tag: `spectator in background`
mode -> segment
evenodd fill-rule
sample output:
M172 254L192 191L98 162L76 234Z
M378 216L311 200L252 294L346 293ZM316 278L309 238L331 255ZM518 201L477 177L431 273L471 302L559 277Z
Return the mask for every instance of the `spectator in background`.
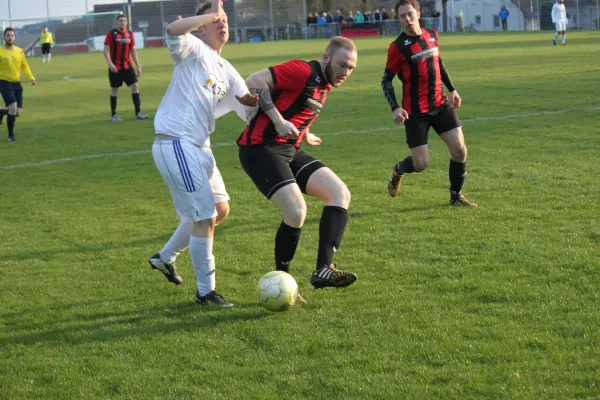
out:
M354 21L360 23L364 22L365 20L364 15L358 10L355 15L354 17Z
M355 22L355 19L352 11L349 11L348 15L345 20L346 22L350 24Z
M439 31L439 22L441 15L440 11L436 8L433 13L432 15L433 19L432 22L432 26L434 30Z
M401 26L399 20L398 20L394 9L390 9L388 15L388 21L389 31L390 29L393 34L397 34L401 31Z
M384 6L381 10L381 20L383 21L387 21L388 19L388 14L385 7Z
M395 11L392 9L391 8L388 14L388 20L392 20L392 21L397 19Z
M325 24L324 31L325 37L329 38L330 37L332 36L331 29L331 25L330 25L333 21L332 17L330 13L324 11L322 14L322 15L325 20Z
M504 5L503 5L500 10L499 15L501 22L503 31L507 31L508 30L507 25L507 20L509 16L509 12Z
M324 12L319 16L317 18L317 36L315 37L319 38L327 36L327 34L326 30L327 26L326 13Z
M381 21L381 13L379 9L377 8L373 13L373 19L376 21Z
M318 15L317 13L309 12L306 22L307 34L308 38L312 38L315 30L316 29L314 24L317 24L318 20Z
M344 18L341 12L342 11L338 9L336 12L335 16L333 17L333 21L341 24L344 20Z

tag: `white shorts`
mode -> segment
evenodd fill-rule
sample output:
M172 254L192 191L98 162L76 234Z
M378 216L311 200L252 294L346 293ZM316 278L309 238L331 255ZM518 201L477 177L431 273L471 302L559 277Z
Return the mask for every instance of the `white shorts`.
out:
M566 22L556 22L555 24L556 28L556 32L566 31L567 27L567 26Z
M181 219L188 219L194 221L201 221L217 216L215 204L221 202L229 200L222 177L216 165L214 157L210 148L200 148L185 140L175 139L164 139L156 138L152 149L154 161L156 166L170 190L175 208Z

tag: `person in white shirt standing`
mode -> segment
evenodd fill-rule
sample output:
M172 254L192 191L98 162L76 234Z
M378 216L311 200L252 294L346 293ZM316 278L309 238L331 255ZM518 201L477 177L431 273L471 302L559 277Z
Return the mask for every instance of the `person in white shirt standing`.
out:
M563 35L562 36L562 45L566 45L566 29L568 21L567 16L566 9L564 4L564 0L557 0L553 6L551 14L552 20L555 24L556 28L556 32L553 38L553 43L556 47L556 40L559 34Z
M202 305L215 305L221 307L233 306L215 291L215 261L212 253L214 229L216 224L223 221L229 214L229 197L211 150L209 136L215 130L215 119L234 110L246 122L245 106L253 107L258 104L258 95L250 95L244 80L232 66L219 55L229 37L227 16L223 10L222 0L201 3L195 16L176 20L166 27L166 41L170 54L174 61L174 73L166 93L159 107L154 121L156 136L152 150L155 164L170 190L176 210L182 222L161 251L150 258L149 262L152 268L160 270L170 282L181 285L182 281L175 268L175 259L188 245L197 283L196 302ZM190 33L197 28L200 39Z

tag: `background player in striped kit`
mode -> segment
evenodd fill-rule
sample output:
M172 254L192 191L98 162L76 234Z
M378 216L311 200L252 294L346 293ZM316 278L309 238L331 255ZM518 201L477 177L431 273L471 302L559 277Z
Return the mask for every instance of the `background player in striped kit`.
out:
M321 145L321 139L309 132L310 126L319 115L331 87L339 87L352 74L357 62L357 52L355 44L349 39L342 37L334 37L330 41L320 61L314 60L309 62L294 60L259 71L247 78L248 87L260 95L260 109L238 139L240 161L245 170L260 191L280 209L283 219L275 238L275 269L288 272L290 263L294 256L306 216L307 209L302 192L321 199L325 202L320 223L318 256L315 270L309 280L315 288L349 286L357 279L355 274L337 269L333 264L334 253L340 246L348 220L347 210L350 202L350 193L346 186L336 174L319 160L299 149L302 140L311 145Z
M478 207L461 194L466 175L466 163L467 151L461 126L454 109L461 107L461 99L451 81L439 51L439 36L436 30L422 29L419 24L420 14L420 3L416 0L399 0L396 4L396 12L403 27L403 33L389 46L387 61L382 81L383 92L393 114L393 121L397 124L405 124L406 140L412 155L394 165L388 185L388 192L393 198L398 195L404 174L423 171L429 163L428 132L431 126L447 145L451 155L449 170L450 186L450 206ZM403 83L403 98L401 107L397 102L393 85L393 78L397 75ZM450 104L442 88L442 81L450 92Z
M147 119L148 115L141 113L141 106L138 81L138 77L142 75L142 68L135 47L135 38L133 32L127 29L127 18L124 14L117 17L117 28L111 30L107 33L104 44L104 57L108 64L109 68L109 80L111 88L110 104L111 106L111 120L117 122L121 119L116 115L117 101L117 92L124 82L131 90L133 103L135 110L135 118L140 120ZM134 70L131 58L138 69Z
M209 135L215 130L215 119L234 110L246 122L246 111L243 106L257 106L257 97L250 94L244 81L231 64L219 55L229 36L227 18L220 1L206 2L199 7L196 16L177 20L167 26L166 42L175 65L173 77L159 107L154 121L156 137L153 147L153 156L156 166L170 190L176 210L181 220L180 225L161 251L150 258L149 262L153 268L160 270L171 283L180 284L182 280L175 268L175 259L188 245L196 279L196 302L202 305L215 305L221 307L233 307L215 289L215 261L213 255L213 240L215 224L224 220L229 212L228 195L211 150ZM201 40L189 33L198 28Z

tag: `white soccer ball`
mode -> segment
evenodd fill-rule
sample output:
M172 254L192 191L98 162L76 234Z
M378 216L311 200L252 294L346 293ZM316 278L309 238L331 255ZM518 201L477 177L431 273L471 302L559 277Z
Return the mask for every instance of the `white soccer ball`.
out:
M297 299L298 293L298 287L294 278L286 272L280 271L271 271L264 275L258 282L259 294L259 304L271 311L286 311L294 305Z

